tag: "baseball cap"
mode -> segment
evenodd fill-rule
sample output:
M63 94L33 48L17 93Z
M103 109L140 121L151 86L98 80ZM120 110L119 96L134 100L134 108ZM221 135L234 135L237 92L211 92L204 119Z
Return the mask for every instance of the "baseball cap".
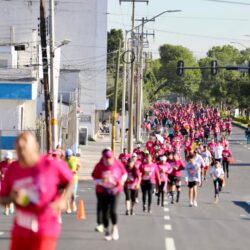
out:
M102 152L102 156L106 158L113 158L113 156L114 156L112 151L111 148L105 148Z
M132 157L137 157L137 155L138 154L134 153L133 152Z
M67 149L65 154L67 158L68 157L69 157L73 155L73 151L71 149Z

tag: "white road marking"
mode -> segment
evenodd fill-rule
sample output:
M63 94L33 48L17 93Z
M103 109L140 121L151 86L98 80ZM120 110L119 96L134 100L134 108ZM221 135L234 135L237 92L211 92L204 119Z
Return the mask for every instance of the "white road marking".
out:
M249 149L250 151L250 148L248 148Z
M165 224L164 227L164 229L168 231L172 230L172 226L169 224Z
M4 232L0 232L0 236L4 235Z
M236 162L241 163L243 161L241 160L236 160Z
M164 220L170 220L170 216L164 216Z
M248 145L244 145L245 149L247 146Z
M164 212L169 212L169 208L164 208Z
M174 240L173 238L166 238L165 241L165 246L166 250L176 250Z

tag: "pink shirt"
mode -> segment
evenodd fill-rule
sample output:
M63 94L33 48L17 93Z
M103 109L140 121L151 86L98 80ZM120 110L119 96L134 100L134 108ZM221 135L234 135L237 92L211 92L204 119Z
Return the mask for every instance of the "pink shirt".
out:
M158 165L158 169L160 176L161 182L167 182L168 180L168 173L169 175L172 171L172 168L169 163L163 163L165 164L160 164Z
M125 183L125 187L126 187L131 190L136 190L137 188L138 183L140 175L140 173L139 169L135 168L134 167L131 171L131 169L127 169L127 173L128 175L127 179Z
M232 156L232 154L231 150L227 149L224 149L222 153L223 159L224 161L228 161L230 159L228 158Z
M170 175L173 176L179 177L183 175L182 174L181 171L185 169L185 165L183 161L182 160L179 160L175 161L168 161L168 162L173 170Z
M149 181L153 184L156 184L158 180L157 178L159 178L156 176L159 176L158 168L157 164L153 163L149 164L142 164L140 168L140 170L142 177L142 182L145 181Z
M97 181L96 191L97 193L112 194L116 194L122 192L123 188L120 184L122 177L126 174L126 170L122 163L119 161L115 159L113 165L109 166L105 166L103 163L102 158L99 163L96 165L92 174L93 179Z
M35 166L31 168L22 168L17 161L12 163L6 173L0 193L1 196L9 196L12 190L19 190L21 189L26 191L29 197L30 202L28 206L22 207L16 204L16 212L13 230L12 231L12 236L19 237L29 237L33 234L43 236L47 236L58 237L61 229L60 225L58 222L58 215L51 207L51 203L57 199L59 194L58 191L58 186L61 184L66 185L73 180L73 176L67 165L64 161L55 160L44 155Z

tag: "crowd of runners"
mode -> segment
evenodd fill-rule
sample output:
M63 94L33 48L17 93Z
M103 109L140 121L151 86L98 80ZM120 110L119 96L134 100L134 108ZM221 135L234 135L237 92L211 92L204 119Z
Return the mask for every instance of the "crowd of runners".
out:
M198 105L186 105L157 103L147 113L144 126L147 136L145 145L138 144L130 155L125 147L117 159L110 148L103 149L100 160L94 168L92 174L96 186L97 208L97 232L104 232L106 240L119 240L117 209L118 201L123 191L125 195L125 215L134 217L136 204L141 203L143 212L151 214L153 198L156 197L156 204L163 207L168 203L173 204L181 202L181 191L183 184L189 187L189 207L198 207L197 194L198 188L203 186L208 177L212 177L214 188L214 203L219 202L219 194L225 184L226 178L229 178L229 166L233 161L233 157L228 140L232 130L232 121L230 117L221 117L219 111L215 108L209 108ZM14 203L16 209L14 226L12 234L11 250L24 249L55 250L56 242L60 231L61 215L60 211L65 209L69 214L77 211L76 200L78 181L78 174L81 164L70 149L65 152L59 148L45 156L40 154L38 145L34 136L26 132L18 137L16 144L17 161L12 161L13 155L8 151L4 156L4 161L0 163L0 179L1 183L0 196L0 203L5 206L5 214L8 215L14 212ZM31 248L32 244L37 244L41 248Z

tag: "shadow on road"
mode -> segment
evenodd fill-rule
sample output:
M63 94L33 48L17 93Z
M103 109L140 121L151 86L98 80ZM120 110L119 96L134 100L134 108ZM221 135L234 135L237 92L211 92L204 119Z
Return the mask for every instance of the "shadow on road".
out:
M250 214L250 204L249 206L246 202L240 201L233 201L234 204L244 209L245 211L246 212Z
M231 164L231 166L236 166L240 167L245 166L250 166L250 163L234 163L236 164Z

